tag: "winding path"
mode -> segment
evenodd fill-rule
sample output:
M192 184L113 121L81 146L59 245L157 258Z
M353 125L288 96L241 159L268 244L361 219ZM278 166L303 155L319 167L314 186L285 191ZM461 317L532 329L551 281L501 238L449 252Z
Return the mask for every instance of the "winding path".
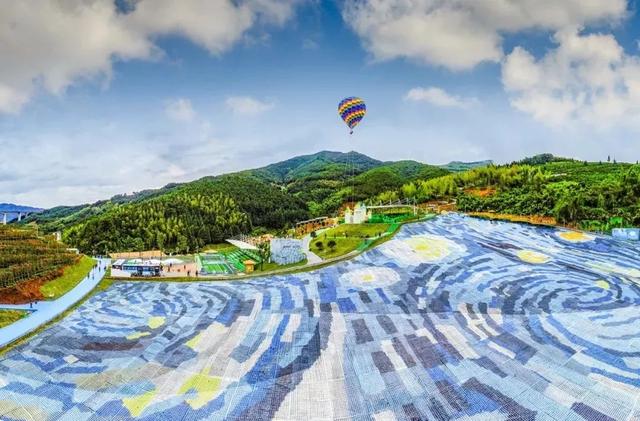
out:
M26 310L32 312L28 316L0 329L0 347L4 346L26 335L52 320L64 312L90 292L100 281L106 272L101 268L109 266L110 259L98 259L98 268L92 270L78 285L61 297L55 300L45 301L39 301L31 308L29 304L15 305L0 304L0 309L7 309Z

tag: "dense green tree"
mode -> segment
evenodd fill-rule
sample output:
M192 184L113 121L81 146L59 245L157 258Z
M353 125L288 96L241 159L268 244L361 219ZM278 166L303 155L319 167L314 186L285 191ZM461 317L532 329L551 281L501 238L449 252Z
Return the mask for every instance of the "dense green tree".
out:
M151 249L159 249L171 252L187 252L211 243L218 242L249 229L250 223L248 215L240 210L235 202L227 196L218 194L208 196L176 192L176 193L160 197L136 204L117 206L110 211L67 230L64 235L66 241L84 251L93 251L103 253L110 251L139 251Z

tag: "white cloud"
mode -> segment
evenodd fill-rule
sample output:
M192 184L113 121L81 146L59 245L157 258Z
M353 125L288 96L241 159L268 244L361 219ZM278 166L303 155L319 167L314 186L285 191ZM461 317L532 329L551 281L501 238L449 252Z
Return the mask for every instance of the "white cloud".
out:
M503 55L501 35L530 29L557 30L570 26L622 19L626 13L626 0L448 0L363 0L345 3L343 18L361 38L366 49L370 51L376 60L388 60L398 58L408 58L428 64L441 65L454 70L469 69L482 62L498 62Z
M193 120L196 114L189 99L181 98L171 100L166 102L165 108L165 112L168 117L176 121L188 122Z
M234 114L249 115L255 115L263 113L273 108L274 104L271 102L264 102L249 96L233 96L226 99L226 105Z
M462 97L453 95L438 87L419 88L419 87L410 89L405 96L405 100L421 102L426 102L439 107L456 108L468 108L479 103L478 98L468 97Z
M2 62L0 69L0 112L17 113L39 90L58 95L80 78L110 78L114 60L148 59L158 55L158 49L153 42L156 37L169 34L183 36L214 54L219 54L229 49L258 23L283 24L292 14L297 0L182 0L178 2L167 0L142 0L130 3L134 9L125 14L117 10L113 0L23 0L3 2L0 17L0 55Z
M315 50L319 48L319 44L314 40L310 38L305 38L302 43L302 48L305 50Z
M0 69L0 112L18 112L39 87L58 95L77 78L101 75L110 77L112 59L116 57L123 59L135 57L148 58L152 52L152 45L144 38L127 28L118 17L112 3L107 1L83 2L79 1L49 1L27 0L18 2L3 2L0 18L0 55L2 62Z
M557 47L538 59L522 47L516 47L506 58L502 67L502 81L514 107L551 126L557 126L578 121L592 126L607 127L619 124L634 125L640 122L640 56L626 54L613 35L595 34L581 34L577 29L559 31L554 37Z

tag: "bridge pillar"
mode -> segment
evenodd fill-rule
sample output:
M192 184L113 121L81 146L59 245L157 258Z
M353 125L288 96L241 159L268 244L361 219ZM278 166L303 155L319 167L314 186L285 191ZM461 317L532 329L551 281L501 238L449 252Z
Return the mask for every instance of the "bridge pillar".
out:
M18 215L18 222L21 221L22 217L22 212L19 212Z
M5 225L7 224L7 213L3 213L3 220L2 224Z

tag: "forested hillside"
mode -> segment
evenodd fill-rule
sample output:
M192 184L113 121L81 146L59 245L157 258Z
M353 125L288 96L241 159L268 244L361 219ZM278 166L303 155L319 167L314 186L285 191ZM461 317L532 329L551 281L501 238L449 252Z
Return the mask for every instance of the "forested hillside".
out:
M493 161L489 160L485 160L481 161L468 162L456 161L452 161L447 164L441 165L439 167L452 172L459 172L466 171L472 169L484 167L488 166L493 164Z
M489 166L428 180L406 183L400 188L377 195L382 199L412 198L420 202L439 199L456 200L458 209L464 211L493 212L522 215L554 216L561 223L574 224L587 229L606 230L612 228L612 223L620 225L640 225L640 165L621 163L592 163L539 156L526 159L520 162L541 163L536 165L514 163L506 166Z
M207 194L221 193L233 199L242 211L248 214L252 228L280 229L301 219L334 213L346 199L355 199L361 200L388 189L398 187L404 183L419 178L428 178L448 172L440 168L411 161L385 163L356 152L343 153L323 151L315 154L297 157L261 168L226 175L206 177L189 183L171 184L159 189L143 191L128 195L120 195L91 204L76 206L62 206L50 209L26 219L24 223L37 223L44 232L62 231L109 212L121 206L136 204L174 192Z
M26 220L37 222L43 232L62 230L67 241L85 252L131 250L159 248L171 251L193 250L207 243L219 241L229 236L253 230L280 230L309 217L334 214L345 202L357 200L386 201L408 198L421 202L433 200L456 200L458 209L464 211L493 212L523 215L553 216L560 222L592 229L608 230L614 224L640 224L640 166L620 163L587 163L543 154L502 166L488 165L490 161L471 163L455 162L447 165L454 171L413 161L382 162L358 153L321 152L316 154L297 157L261 168L232 174L208 177L188 183L169 185L159 189L119 196L89 205L53 208Z
M175 192L143 202L127 205L117 205L100 215L67 230L64 234L64 241L74 245L84 252L91 253L104 253L123 250L137 251L156 249L177 252L195 250L203 245L221 241L249 229L250 223L248 215L241 211L233 199L219 193L208 195L193 193Z

